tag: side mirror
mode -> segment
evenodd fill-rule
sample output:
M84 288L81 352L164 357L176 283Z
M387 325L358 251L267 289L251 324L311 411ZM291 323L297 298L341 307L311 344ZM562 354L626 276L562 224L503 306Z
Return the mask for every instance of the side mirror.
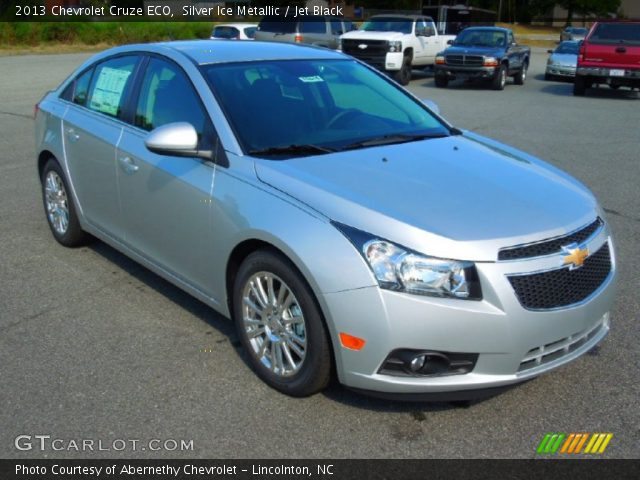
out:
M451 39L447 41L447 45L452 45L454 44L454 40L452 39Z
M198 135L194 127L190 124L186 122L176 122L163 125L151 131L148 135L145 141L146 148L152 152L161 155L187 157L195 157L212 160L212 152L198 150Z
M552 54L553 52L553 50L547 50L547 53Z
M437 114L441 113L440 112L440 109L436 103L429 99L421 99L422 103L432 111Z

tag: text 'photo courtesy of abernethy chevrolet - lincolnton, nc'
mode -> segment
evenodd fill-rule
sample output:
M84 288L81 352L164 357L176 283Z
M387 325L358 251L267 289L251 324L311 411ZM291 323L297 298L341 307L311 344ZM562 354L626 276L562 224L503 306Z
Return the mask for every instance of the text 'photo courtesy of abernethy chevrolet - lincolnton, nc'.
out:
M76 247L96 236L234 321L249 363L266 384L293 397L321 392L334 375L343 386L371 395L412 400L467 400L490 395L564 365L593 348L608 334L617 266L612 238L602 209L588 188L566 173L526 153L455 126L442 117L434 103L416 98L387 75L341 52L324 48L273 42L203 40L114 47L90 58L36 105L35 135L45 214L54 238L63 246Z

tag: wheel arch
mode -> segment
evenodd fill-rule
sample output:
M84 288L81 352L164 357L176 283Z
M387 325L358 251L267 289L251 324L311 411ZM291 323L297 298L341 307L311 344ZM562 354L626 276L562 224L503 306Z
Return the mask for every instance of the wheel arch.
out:
M414 52L413 47L408 47L404 50L403 55L404 58L408 57L412 62L413 60Z
M39 153L37 161L37 165L39 178L41 178L46 164L48 160L52 159L59 163L60 163L55 154L49 150L45 149Z

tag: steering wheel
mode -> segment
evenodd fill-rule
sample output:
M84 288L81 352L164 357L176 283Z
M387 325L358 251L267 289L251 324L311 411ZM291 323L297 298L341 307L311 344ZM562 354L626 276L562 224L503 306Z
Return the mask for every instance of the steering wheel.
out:
M355 117L360 115L363 113L359 110L354 108L349 108L339 112L330 119L327 124L325 128L329 129L335 126L338 122L347 118L351 116Z

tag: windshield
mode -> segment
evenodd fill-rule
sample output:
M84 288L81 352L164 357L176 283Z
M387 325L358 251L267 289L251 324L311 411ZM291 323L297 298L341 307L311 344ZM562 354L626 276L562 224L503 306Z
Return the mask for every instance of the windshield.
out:
M420 103L382 76L352 60L280 60L219 64L202 66L203 72L227 116L245 152L252 153L297 146L295 153L299 155L370 146L373 139L384 139L388 144L414 140L420 137L449 136L449 129Z
M497 30L485 30L467 29L458 34L453 45L466 46L500 47L506 46L506 36L505 32Z
M561 54L573 54L578 55L579 51L579 42L562 42L556 49L554 53Z
M408 19L404 19L396 17L377 17L379 18L374 18L364 23L360 30L366 31L387 32L398 32L406 34L412 33L413 20Z

